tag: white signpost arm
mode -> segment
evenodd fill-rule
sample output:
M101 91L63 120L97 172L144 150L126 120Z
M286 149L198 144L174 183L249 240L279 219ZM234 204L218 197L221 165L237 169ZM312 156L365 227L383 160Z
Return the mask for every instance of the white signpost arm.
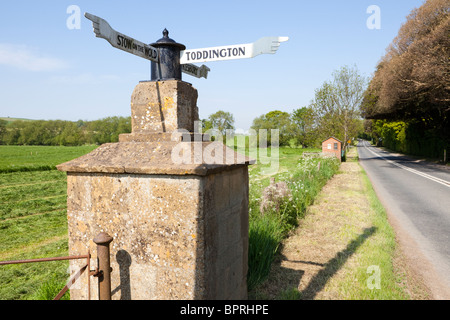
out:
M196 49L192 49L181 51L180 60L181 64L228 60L239 59L252 58L261 54L275 54L282 42L288 41L289 37L264 37L253 43L245 44L224 46L204 48Z
M94 32L98 38L102 38L108 41L113 47L152 61L158 62L158 50L155 48L125 35L115 30L111 27L107 21L97 16L85 12L85 17L93 22Z

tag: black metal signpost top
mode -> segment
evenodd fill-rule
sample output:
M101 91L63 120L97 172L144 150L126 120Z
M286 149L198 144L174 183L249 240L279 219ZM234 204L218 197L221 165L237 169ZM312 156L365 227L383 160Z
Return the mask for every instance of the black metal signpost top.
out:
M154 43L149 45L159 49L159 62L151 62L151 81L166 80L172 79L181 80L182 78L182 71L180 61L180 52L187 48L182 44L178 43L169 37L169 33L167 29L164 29L163 33L163 37Z

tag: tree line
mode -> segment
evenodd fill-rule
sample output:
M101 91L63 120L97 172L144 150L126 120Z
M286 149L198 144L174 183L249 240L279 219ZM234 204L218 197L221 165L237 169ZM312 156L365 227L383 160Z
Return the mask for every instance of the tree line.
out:
M361 116L360 107L363 100L368 80L361 75L357 67L344 66L333 72L330 80L324 82L315 92L314 98L309 105L295 109L290 113L277 110L271 111L254 119L251 128L255 130L266 129L268 139L273 139L270 135L270 129L279 129L279 146L320 147L324 140L332 136L342 141L344 150L348 143L363 132L363 120Z
M365 127L368 136L378 143L400 152L442 159L450 145L450 38L449 34L450 26L450 8L448 0L428 0L422 5L411 12L382 57L370 82L361 107L363 116L366 118Z
M7 145L34 145L57 146L76 146L90 144L95 144L99 145L104 143L117 142L120 133L131 133L131 117L108 117L103 119L91 121L80 120L76 122L60 120L25 120L7 121L0 118L0 144Z
M319 147L322 141L331 136L338 138L346 145L348 141L356 137L363 129L362 120L359 109L366 87L366 79L360 75L357 68L344 66L333 73L331 81L325 81L321 87L316 90L315 97L309 105L294 109L291 113L278 110L273 110L254 119L251 128L258 134L262 131L267 133L267 145L271 144L273 138L271 134L273 129L278 130L278 145L284 146ZM59 120L44 120L10 121L0 120L0 144L9 145L56 145L71 146L117 142L120 134L131 132L131 117L110 117L93 121L86 121L80 120L76 122ZM226 130L234 130L235 117L229 112L219 110L201 121L203 132L214 128L226 139Z

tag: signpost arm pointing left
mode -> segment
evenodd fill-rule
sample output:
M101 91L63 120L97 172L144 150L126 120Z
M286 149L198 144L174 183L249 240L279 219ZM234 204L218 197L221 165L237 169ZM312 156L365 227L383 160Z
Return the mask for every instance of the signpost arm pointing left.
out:
M111 43L112 46L114 44L110 42L112 38L113 38L115 30L111 28L111 27L107 21L97 16L90 14L86 12L85 17L93 22L93 27L96 37L102 38L106 40Z
M118 32L111 27L107 21L99 17L86 12L85 17L93 22L93 29L96 37L105 39L107 41L114 47L152 61L158 63L159 61L159 53L158 49L127 36ZM192 76L199 78L203 77L206 78L210 69L202 64L201 68L194 65L186 65L182 68L182 72L186 73Z
M96 37L102 38L108 41L112 46L116 48L152 61L154 62L158 62L158 50L155 48L118 32L111 27L107 21L99 17L86 12L85 17L93 22L94 33L96 34Z

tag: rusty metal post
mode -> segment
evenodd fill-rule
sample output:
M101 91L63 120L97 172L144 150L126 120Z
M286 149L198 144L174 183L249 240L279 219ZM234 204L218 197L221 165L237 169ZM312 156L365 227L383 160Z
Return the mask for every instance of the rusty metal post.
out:
M109 245L113 239L111 236L106 233L102 232L96 236L93 240L97 245L98 274L99 300L111 300L111 272L112 270L110 266L110 250Z

